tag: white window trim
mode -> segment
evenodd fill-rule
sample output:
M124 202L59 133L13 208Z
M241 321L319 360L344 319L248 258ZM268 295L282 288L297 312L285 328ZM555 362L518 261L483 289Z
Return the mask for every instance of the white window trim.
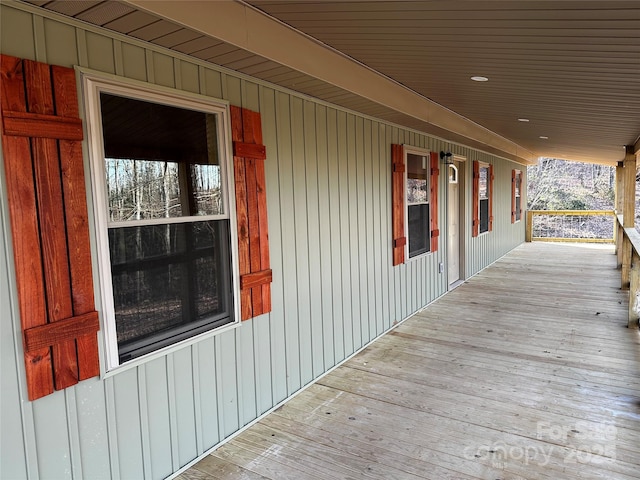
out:
M430 159L431 151L426 149L409 145L403 144L404 157L403 159L405 170L403 184L404 206L404 230L406 238L405 249L405 263L411 262L428 256L434 253L431 249L431 207L430 187L431 189ZM408 169L407 162L409 154L426 157L427 165L427 169L429 173L427 177L427 194L429 209L429 217L430 219L428 227L429 231L429 251L423 253L412 257L409 256L409 244L408 211L409 203L407 200L407 183Z
M104 359L101 363L101 377L105 378L114 374L168 354L185 346L241 326L240 303L237 224L236 213L229 103L225 101L187 92L152 85L111 75L106 75L82 68L76 68L80 75L87 139L91 183L89 191L93 193L93 207L95 234L97 250L97 294L102 306L101 324ZM120 364L118 352L108 236L108 226L113 226L108 220L107 209L108 203L104 167L104 157L101 114L99 96L101 92L220 115L221 122L217 122L220 151L224 153L221 163L223 189L228 193L223 199L224 215L199 215L196 220L229 219L233 303L232 322L209 331L201 333ZM163 223L172 223L194 221L193 217L179 218L163 219ZM127 222L127 226L158 222L157 220Z
M488 163L478 161L478 165L479 168L478 173L479 176L479 171L483 168L487 168L487 181L488 199L490 203L493 192L491 188L490 171L490 164ZM480 190L478 187L478 237L488 235L492 230L488 229L484 232L480 232L481 218L481 208L480 203L482 199L480 197ZM488 218L488 223L490 220Z
M458 184L459 182L459 171L457 166L453 164L449 164L447 165L448 169L448 183L451 184ZM453 172L453 176L452 174L451 172ZM452 176L454 177L452 180Z
M520 178L520 195L514 194L514 207L516 207L515 200L516 198L520 198L520 209L522 212L522 183L523 175L522 170L516 169L515 170L516 174L515 178L517 182L518 175ZM520 218L515 218L514 224L519 223L522 219L522 215L521 213Z

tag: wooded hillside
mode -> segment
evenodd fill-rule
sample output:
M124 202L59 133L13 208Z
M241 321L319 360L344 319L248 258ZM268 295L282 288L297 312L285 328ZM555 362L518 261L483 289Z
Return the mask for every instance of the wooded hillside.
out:
M543 210L588 210L613 209L615 200L615 167L542 158L537 166L530 166L527 170L527 177L528 209Z

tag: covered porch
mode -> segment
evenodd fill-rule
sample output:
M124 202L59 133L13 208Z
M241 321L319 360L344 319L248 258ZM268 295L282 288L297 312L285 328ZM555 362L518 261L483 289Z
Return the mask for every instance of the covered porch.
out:
M627 328L627 292L620 289L620 274L612 246L525 243L390 332L181 474L180 479L225 478L321 479L346 478L514 479L531 478L631 479L640 477L640 339L637 329Z

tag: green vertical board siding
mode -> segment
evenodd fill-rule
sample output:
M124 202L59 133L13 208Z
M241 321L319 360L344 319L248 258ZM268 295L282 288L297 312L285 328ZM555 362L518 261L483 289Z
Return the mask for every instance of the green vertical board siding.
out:
M57 65L73 65L78 63L78 58L77 54L75 28L71 26L45 19L44 22L44 32L45 38L56 38L56 43L46 43L46 62Z
M181 89L187 91L195 93L200 93L199 75L199 71L198 66L188 62L179 60L176 60L176 65L178 70L180 74L181 84Z
M393 267L391 251L391 143L403 143L433 151L447 150L467 158L459 174L465 178L464 231L466 277L473 275L524 241L524 222L510 224L510 177L513 167L526 171L512 162L309 99L119 35L40 11L31 5L0 5L2 53L72 66L77 63L97 71L217 98L261 113L266 156L265 169L272 274L272 312L242 323L241 327L203 340L104 379L92 379L34 402L20 403L26 391L20 351L15 351L16 330L20 324L15 303L15 280L11 265L8 219L3 215L0 248L2 252L0 297L2 344L2 456L0 478L164 478L232 434L414 312L447 291L446 275L438 272L439 262L446 263L446 217L447 173L442 164L439 185L439 226L441 233L438 251ZM494 164L494 231L471 239L471 172L473 159ZM0 214L8 211L5 190L0 187Z
M6 50L6 53L21 58L35 60L35 36L33 30L33 16L29 13L14 9L8 8L2 8L1 19L2 22L0 30L0 45L4 54L6 46L10 46L11 50ZM17 43L15 39L21 39Z
M361 196L363 208L362 216L363 234L361 238L361 246L366 253L362 267L361 276L361 289L366 295L367 302L364 310L364 321L367 329L365 343L369 342L379 334L376 325L375 296L376 292L375 285L375 278L374 251L373 244L376 237L373 225L373 191L374 173L372 147L373 143L372 136L372 121L365 118L363 122L362 141L363 148L362 161L362 166L364 190Z
M322 310L322 293L320 246L319 196L318 187L318 156L316 114L316 103L306 100L303 105L305 150L305 180L307 219L306 223L308 240L308 271L307 280L309 292L309 316L311 331L311 342L310 349L312 364L311 379L316 378L325 371L323 323Z
M142 47L126 44L121 44L120 52L119 54L122 58L122 66L123 70L121 74L129 78L143 81L147 80L147 68L145 51Z
M293 187L293 229L291 233L294 237L295 249L292 253L296 265L295 276L291 278L291 282L295 281L297 296L295 300L295 307L292 303L292 311L297 313L295 318L298 328L298 362L300 370L300 381L302 386L310 382L313 377L311 344L312 340L310 312L309 269L309 243L307 225L306 168L304 128L303 100L293 97L290 104ZM287 230L283 230L283 234L287 234Z
M115 73L115 64L113 40L105 35L102 35L87 31L85 36L87 49L88 62L88 67L101 72L110 73ZM48 40L53 42L53 39Z
M355 175L357 198L357 246L358 258L357 271L358 285L356 295L360 298L360 302L358 315L360 326L360 347L370 341L369 333L370 329L369 325L370 313L368 309L368 302L369 294L367 290L367 240L368 234L366 222L365 191L366 193L365 163L364 150L365 146L364 139L364 119L360 117L356 117L355 147L356 149L355 159L356 165Z
M337 294L342 300L342 312L343 356L338 360L342 360L354 351L353 334L352 300L351 283L350 254L350 229L349 206L348 162L347 149L347 114L343 112L337 112L338 149L337 154L339 194L339 201L335 210L340 220L340 234L339 239L341 260L336 267L342 278L341 289Z
M392 318L390 301L391 293L390 271L392 262L391 251L392 247L391 230L391 171L390 150L387 157L386 149L387 147L387 132L388 128L381 123L378 128L378 143L377 147L378 151L380 176L378 186L378 193L377 204L380 214L380 221L376 231L379 235L379 239L380 251L379 249L380 260L376 262L380 269L381 275L381 280L382 327L383 331L391 327Z
M240 426L244 426L257 417L256 398L257 391L255 379L254 348L254 340L253 331L250 324L247 324L247 328L243 328L235 330L236 343L237 347L236 354L236 369L238 388L238 400L239 418ZM251 321L256 322L261 320L258 318Z
M67 453L69 442L65 404L65 392L57 391L38 402L33 402L33 419L35 430L35 442L38 460L38 469L42 472L48 472L52 478L71 478L71 455ZM50 448L53 445L65 445L65 449Z
M328 131L327 108L323 105L317 105L315 109L315 142L317 153L317 182L316 186L318 223L317 227L318 231L319 251L316 276L320 283L319 287L314 285L310 291L320 293L319 320L314 318L314 324L319 321L322 326L322 340L324 367L325 372L336 364L334 343L332 267L331 222L329 189L328 142Z
M282 254L280 267L272 264L272 268L281 268L283 285L282 298L282 314L284 318L285 336L285 348L287 379L287 396L298 390L301 386L300 346L297 304L297 281L294 206L293 168L291 130L292 132L290 99L289 95L277 92L275 105L277 133L277 151L280 192L280 225L269 226L270 230L274 228L280 228Z
M261 396L258 400L261 413L267 410L272 406L287 397L287 369L285 345L286 341L285 324L283 313L283 270L281 266L283 261L282 240L282 232L279 227L281 223L281 210L276 208L268 208L269 240L270 257L273 274L273 279L271 287L272 297L272 312L269 316L269 324L262 320L259 327L254 330L260 333L261 341L257 343L260 353L255 360L260 363L256 374L260 376L260 383L265 384L261 389ZM267 151L267 159L265 163L265 180L267 191L267 205L277 205L280 201L279 164L276 117L276 93L271 89L262 86L259 88L260 110L262 114L263 138ZM262 357L266 351L268 358Z
M143 387L146 395L146 422L148 426L150 461L155 478L160 478L164 475L169 475L173 470L171 444L171 434L169 400L167 377L166 358L160 358L147 363L144 367L145 373L145 383Z
M240 423L238 401L238 373L236 368L230 368L227 366L236 364L236 340L234 331L228 331L216 337L216 371L218 380L217 389L219 412L219 419L221 430L221 436L223 439L236 431L241 427Z
M82 382L74 387L78 434L80 442L80 459L71 459L82 466L83 477L94 479L106 479L111 477L111 470L108 446L108 434L107 419L105 415L105 392L104 383L97 378Z
M138 377L136 369L130 369L115 377L113 383L113 401L115 416L112 420L119 464L119 474L121 479L134 478L145 478L144 465L144 458L142 454L142 423L140 417L139 388Z
M330 233L331 293L332 304L331 309L333 324L334 364L345 358L345 326L343 302L343 281L341 233L342 224L340 212L340 196L341 192L339 171L340 167L338 142L339 138L339 131L338 112L331 108L327 113L327 125L328 183L327 187L329 202L329 229Z
M150 66L148 63L148 68L151 69L153 78L152 82L156 84L168 87L174 87L176 83L174 64L174 60L171 56L154 52L150 57Z
M357 186L358 182L356 150L356 116L348 113L347 118L346 140L347 146L347 169L348 189L347 204L342 207L348 210L347 215L349 227L348 241L349 263L342 266L344 268L348 265L350 269L350 287L349 294L351 298L351 309L350 313L352 325L353 344L349 354L362 347L362 337L360 304L359 277L359 260L360 254L358 246L358 198L360 191Z
M169 361L172 368L169 387L170 391L174 392L175 400L174 406L177 429L178 462L181 467L197 456L195 413L194 396L198 393L193 381L193 360L191 347L177 351L170 357Z

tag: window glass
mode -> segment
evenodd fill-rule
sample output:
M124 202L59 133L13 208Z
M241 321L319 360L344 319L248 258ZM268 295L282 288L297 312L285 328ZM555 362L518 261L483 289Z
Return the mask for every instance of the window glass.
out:
M479 232L482 233L487 232L489 227L489 199L481 199L479 203L480 213L480 219Z
M429 190L428 186L429 172L428 164L430 160L425 156L423 156L407 153L406 163L407 177L406 181L408 246L409 258L425 253L430 251L430 245Z
M103 120L103 130L109 218L113 222L198 215L216 215L224 213L221 198L221 173L217 140L217 115L102 93L100 97Z
M218 138L222 115L101 92L100 99L104 160L108 244L115 329L119 362L124 362L205 331L233 322L233 287L230 231Z
M429 221L429 204L417 204L415 205L409 205L408 208L409 258L428 252L430 248Z
M489 196L491 193L489 190L489 166L481 165L479 169L479 218L480 222L479 227L479 233L483 233L489 231Z
M522 171L516 171L515 182L515 220L517 221L521 219L521 197L522 175Z
M489 192L488 191L488 186L489 168L481 165L479 173L479 199L488 199Z

